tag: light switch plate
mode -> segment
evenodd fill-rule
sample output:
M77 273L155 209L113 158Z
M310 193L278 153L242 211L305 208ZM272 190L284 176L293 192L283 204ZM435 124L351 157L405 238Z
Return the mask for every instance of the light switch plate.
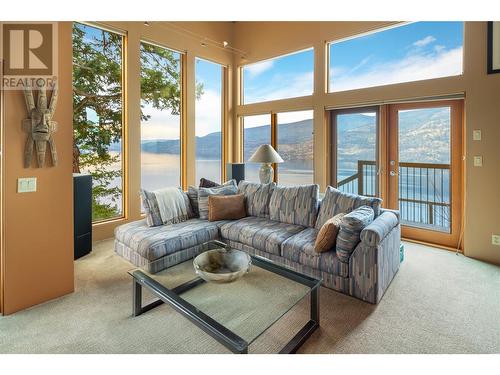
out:
M17 188L18 193L21 193L36 192L37 188L37 179L34 177L31 177L27 178L18 178L18 190Z
M492 244L498 246L500 246L500 235L492 235Z
M482 138L482 134L481 130L477 129L475 130L473 130L473 140L476 141L480 141Z
M482 167L483 163L483 161L482 156L474 156L474 166L477 167Z

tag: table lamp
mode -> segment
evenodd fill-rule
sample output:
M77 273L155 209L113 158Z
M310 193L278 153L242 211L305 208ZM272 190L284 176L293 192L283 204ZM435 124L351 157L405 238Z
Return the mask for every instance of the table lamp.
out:
M273 181L274 171L272 165L274 163L283 163L284 161L271 145L266 144L258 147L254 154L250 157L249 162L262 163L260 168L259 173L260 182L264 184L269 183Z

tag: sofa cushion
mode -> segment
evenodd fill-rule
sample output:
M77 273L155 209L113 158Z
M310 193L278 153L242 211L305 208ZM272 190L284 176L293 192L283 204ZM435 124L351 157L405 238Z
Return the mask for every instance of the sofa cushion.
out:
M361 231L374 220L374 212L372 208L368 206L361 206L343 217L339 233L337 238L336 249L337 257L342 261L348 263L352 253L360 241L361 241L360 236Z
M319 231L314 228L306 228L306 229L295 235L287 239L282 245L282 255L284 258L321 271L345 277L349 277L349 263L342 262L337 256L335 251L330 251L322 253L316 253L314 244Z
M140 193L141 195L142 202L146 217L146 222L149 227L162 226L163 223L155 194L151 191L141 189Z
M269 205L272 192L276 185L274 182L268 184L264 184L256 183L245 181L241 181L238 185L238 193L243 193L245 197L246 210L248 216L269 217Z
M281 245L286 239L303 230L305 227L274 221L264 218L250 216L236 221L227 223L221 226L221 235L223 239L239 242L265 252L277 255L281 255Z
M214 187L218 187L222 185L218 183L204 178L201 178L199 182L199 187L210 188Z
M362 206L369 206L373 208L375 217L377 217L380 213L380 208L382 200L380 198L372 197L368 197L352 194L344 193L330 186L328 186L326 190L324 198L321 202L318 216L315 228L320 229L326 221L331 218L340 213L349 213L355 209Z
M197 187L193 186L189 186L188 189L187 193L191 206L191 207L194 217L199 217L198 196L199 190Z
M230 180L223 185L218 187L210 188L199 188L198 193L198 205L199 215L200 219L208 219L208 197L211 195L235 195L237 192L236 180Z
M304 185L287 187L283 186L276 186L273 190L270 202L270 219L276 221L308 227L314 227L318 211L319 187L316 183L311 185Z
M198 219L192 219L181 223L152 227L148 227L145 220L136 221L119 226L115 230L115 238L119 241L133 250L143 257L151 261L158 259L163 256L172 254L181 250L202 244L205 242L219 238L219 226L228 222L226 221L214 222Z

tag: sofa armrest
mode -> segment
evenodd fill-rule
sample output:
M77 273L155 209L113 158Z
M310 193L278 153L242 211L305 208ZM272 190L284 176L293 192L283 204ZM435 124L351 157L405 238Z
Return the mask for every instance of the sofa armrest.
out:
M350 259L349 266L350 281L349 290L349 294L368 302L375 304L379 302L399 268L400 262L400 232L401 228L399 224L395 224L385 236L380 232L377 237L382 237L377 245L373 246L361 241L356 248ZM392 218L388 222L384 221L384 224L395 221L396 217L391 212Z
M360 235L361 241L365 244L369 246L378 246L383 239L390 233L393 228L397 226L399 221L397 216L392 212L386 211L381 213L374 221L365 227L362 231Z
M385 213L386 212L392 213L397 217L398 223L399 225L400 221L400 211L398 210L389 209L385 208L381 208L380 213L381 214Z

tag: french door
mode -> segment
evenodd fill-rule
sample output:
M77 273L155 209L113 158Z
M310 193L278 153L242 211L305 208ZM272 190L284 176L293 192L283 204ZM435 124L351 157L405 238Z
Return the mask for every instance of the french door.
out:
M403 237L450 247L458 247L460 238L462 202L462 101L452 100L435 102L389 105L388 148L388 207L400 210Z
M400 210L403 237L409 239L455 248L459 246L461 225L462 197L462 100L448 100L430 102L395 104L364 108L336 110L331 112L331 184L342 191L368 196L377 196L383 198L383 207Z

